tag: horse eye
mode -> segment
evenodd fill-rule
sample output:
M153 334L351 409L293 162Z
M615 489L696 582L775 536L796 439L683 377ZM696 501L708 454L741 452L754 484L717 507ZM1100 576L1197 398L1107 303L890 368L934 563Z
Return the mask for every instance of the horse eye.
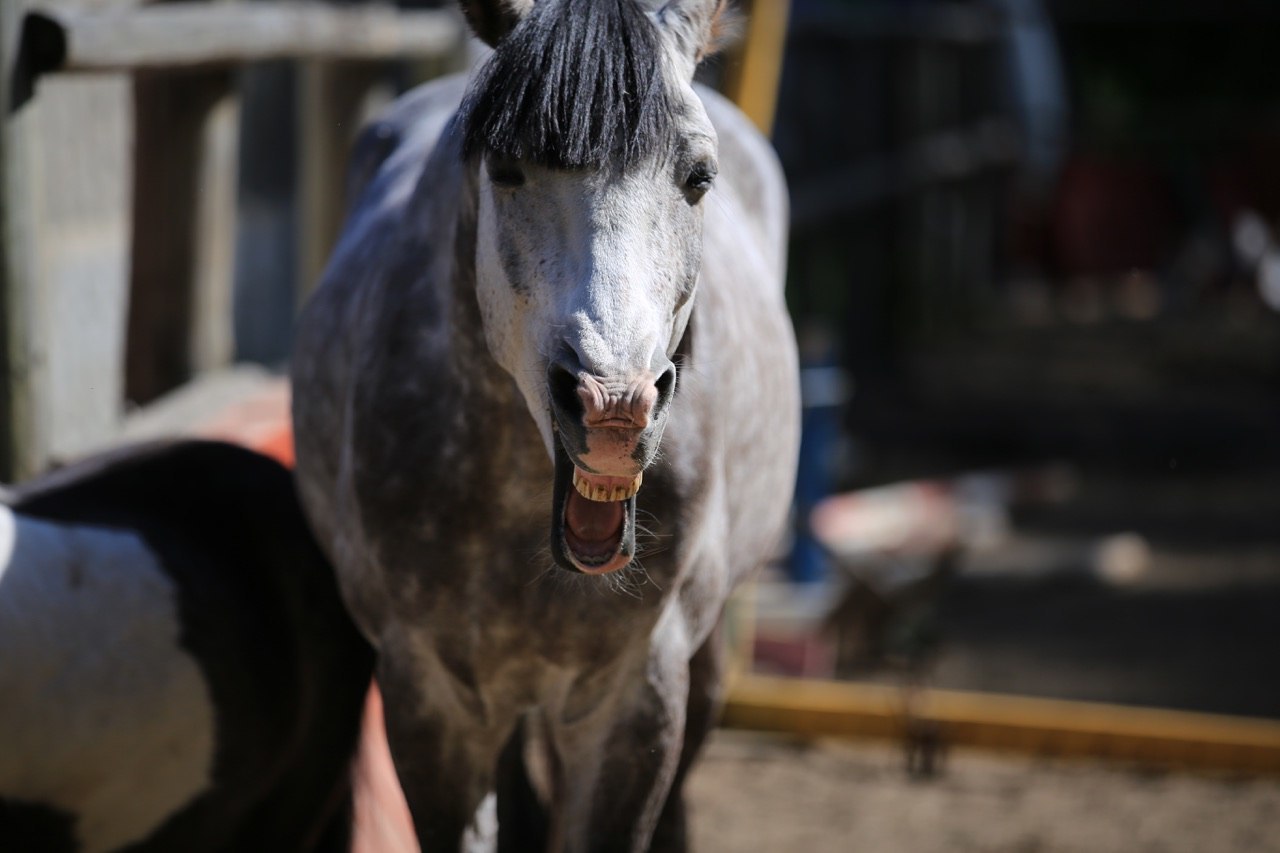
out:
M700 197L709 190L717 174L717 168L713 163L703 162L694 166L685 180L685 189L691 196Z
M493 159L488 162L487 169L491 181L496 185L506 188L514 188L523 185L525 181L524 174L515 161L502 159Z

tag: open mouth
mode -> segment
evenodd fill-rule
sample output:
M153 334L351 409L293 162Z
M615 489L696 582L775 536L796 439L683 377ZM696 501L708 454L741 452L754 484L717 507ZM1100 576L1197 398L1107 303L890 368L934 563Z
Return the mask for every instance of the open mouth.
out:
M560 566L587 574L600 575L616 571L628 565L635 553L635 497L641 484L642 474L629 478L605 476L585 471L574 464L557 439L555 443L555 477L551 539L553 556Z

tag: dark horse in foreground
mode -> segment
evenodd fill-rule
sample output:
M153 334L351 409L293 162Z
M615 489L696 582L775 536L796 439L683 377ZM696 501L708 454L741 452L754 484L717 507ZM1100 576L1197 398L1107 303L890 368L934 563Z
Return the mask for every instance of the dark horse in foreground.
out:
M350 767L373 663L372 652L343 609L333 572L307 530L288 471L271 459L229 444L187 441L127 449L73 465L16 490L0 508L0 850L28 853L319 851L338 853L350 844Z
M721 677L713 631L733 587L768 558L786 521L799 431L794 339L782 299L787 200L780 170L767 144L730 103L690 82L714 35L717 0L673 0L661 6L626 0L475 0L464 6L474 30L496 49L474 81L442 80L403 97L358 140L352 171L353 208L321 286L303 315L293 362L294 412L301 494L358 623L377 648L389 743L423 849L644 850L685 846L680 784L718 710Z

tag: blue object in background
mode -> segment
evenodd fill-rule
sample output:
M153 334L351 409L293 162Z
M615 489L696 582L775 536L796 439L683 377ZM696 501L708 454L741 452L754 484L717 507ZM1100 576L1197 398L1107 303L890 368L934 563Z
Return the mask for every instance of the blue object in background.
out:
M802 429L795 495L796 527L788 568L789 579L797 583L815 583L827 579L829 557L812 534L807 519L814 506L831 493L835 485L837 461L842 435L842 413L849 396L849 384L845 372L836 362L830 347L824 347L821 355L811 361L801 358Z

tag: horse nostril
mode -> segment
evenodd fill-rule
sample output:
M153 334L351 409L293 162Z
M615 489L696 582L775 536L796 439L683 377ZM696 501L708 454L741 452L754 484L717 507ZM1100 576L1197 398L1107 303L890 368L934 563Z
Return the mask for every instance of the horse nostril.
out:
M662 411L673 396L676 382L676 371L675 366L671 365L654 381L658 393L654 411Z
M553 363L548 368L548 384L550 397L553 405L565 419L574 422L580 421L584 413L583 405L577 390L579 382L576 376L560 365Z

